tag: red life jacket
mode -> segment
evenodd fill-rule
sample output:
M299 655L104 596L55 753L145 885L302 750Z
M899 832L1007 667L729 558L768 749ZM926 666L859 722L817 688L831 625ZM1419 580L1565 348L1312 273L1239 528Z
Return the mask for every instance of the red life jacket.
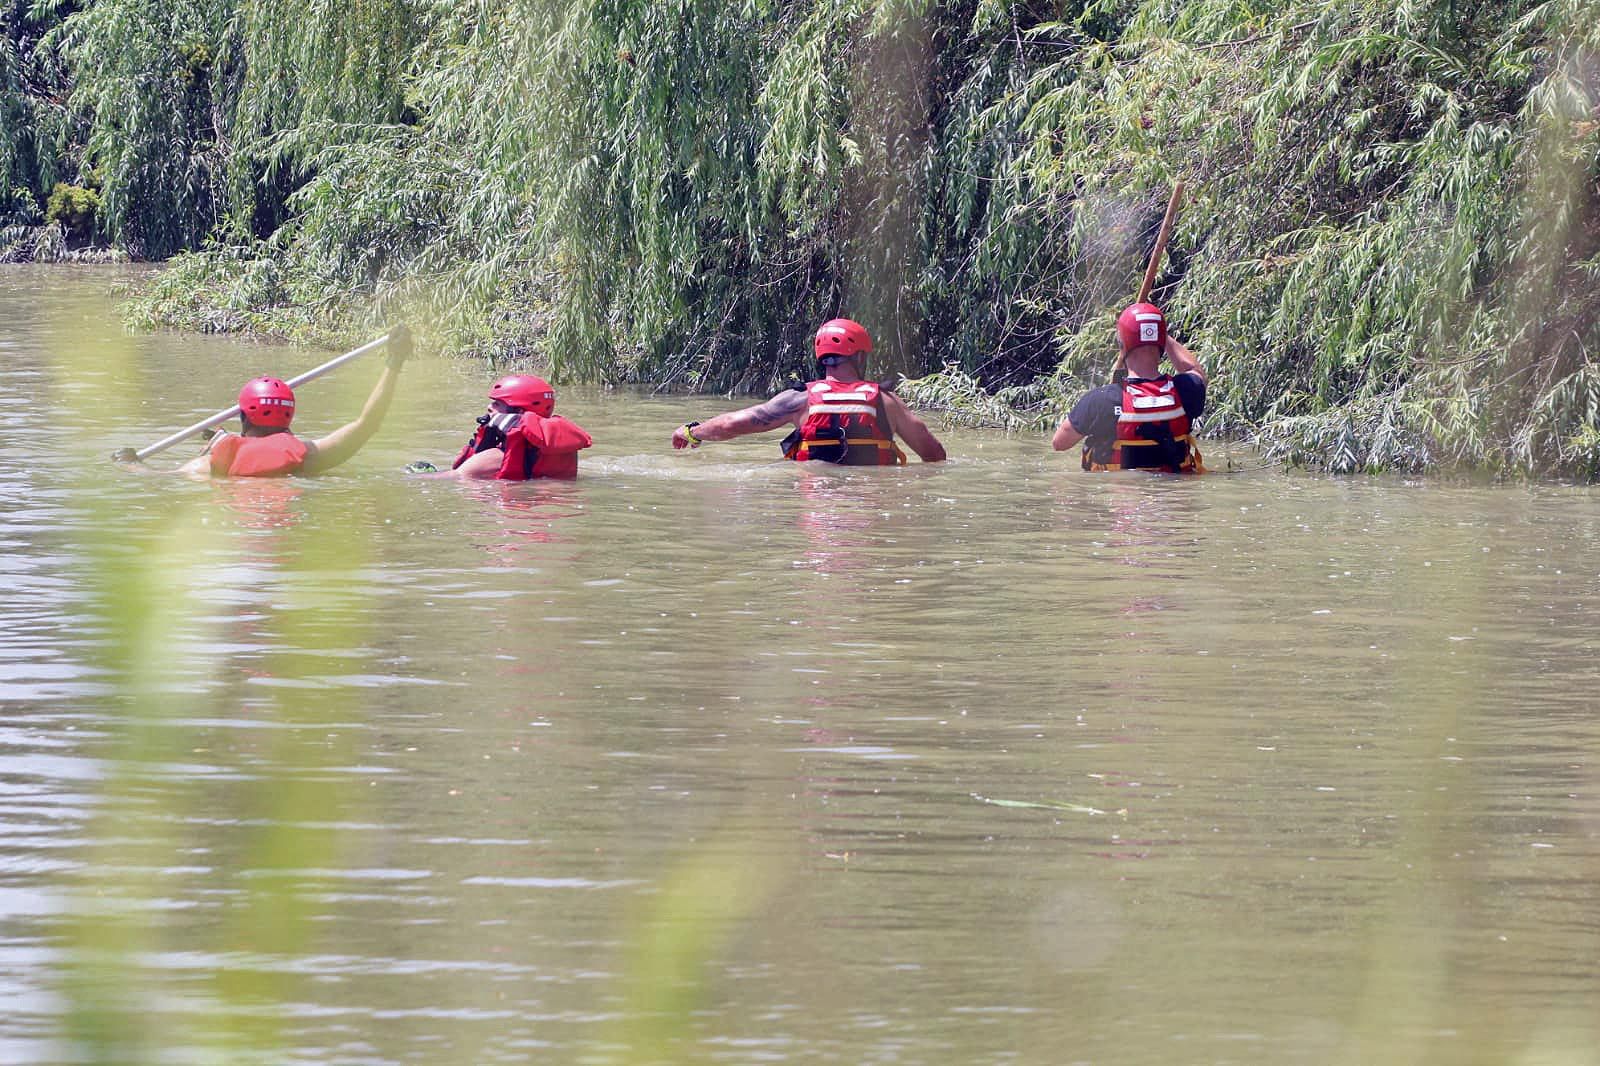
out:
M282 477L298 472L309 450L308 445L289 432L279 432L261 436L248 437L230 433L220 435L212 443L208 451L212 476L241 477Z
M885 465L904 464L907 458L895 443L879 385L869 381L845 383L824 379L806 384L808 407L794 444L786 450L785 457L799 461L819 460L849 465Z
M514 421L500 416L480 427L452 464L453 470L478 452L492 448L503 448L504 458L495 479L517 481L538 478L572 479L577 476L578 452L592 444L590 435L574 423L560 416L543 417L531 412L517 412L518 416Z
M1190 432L1190 422L1171 376L1163 375L1153 379L1128 379L1123 386L1110 462L1093 463L1088 447L1082 450L1082 465L1085 470L1155 469L1176 473L1205 473L1200 452Z

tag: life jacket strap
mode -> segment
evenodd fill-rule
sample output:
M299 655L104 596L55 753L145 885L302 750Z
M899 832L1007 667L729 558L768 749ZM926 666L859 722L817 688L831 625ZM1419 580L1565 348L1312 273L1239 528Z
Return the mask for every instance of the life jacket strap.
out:
M788 458L803 459L802 452L809 453L811 446L831 448L862 446L876 446L880 452L889 451L893 453L895 465L905 465L908 461L906 455L894 440L879 438L845 438L840 440L802 440L791 450L785 453Z
M1118 449L1125 447L1151 446L1162 442L1146 440L1125 440L1114 442L1112 446L1113 463L1101 463L1085 460L1083 469L1090 472L1104 472L1128 469L1160 470L1160 467L1129 467L1115 460L1118 455ZM1173 438L1173 442L1180 442L1188 444L1188 453L1180 467L1178 472L1185 474L1202 474L1207 473L1198 444L1190 433Z
M1156 440L1144 439L1115 440L1112 445L1113 449L1125 447L1152 446L1161 445L1166 442ZM1174 443L1188 443L1193 448L1194 442L1191 434L1183 434L1170 438Z

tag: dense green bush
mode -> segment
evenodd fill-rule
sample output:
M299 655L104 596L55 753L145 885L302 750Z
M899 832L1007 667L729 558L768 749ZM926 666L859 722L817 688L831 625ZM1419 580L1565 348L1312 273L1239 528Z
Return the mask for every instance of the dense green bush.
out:
M70 235L79 240L87 239L94 235L102 206L102 199L95 190L59 182L54 187L47 201L45 215L47 221L60 224Z

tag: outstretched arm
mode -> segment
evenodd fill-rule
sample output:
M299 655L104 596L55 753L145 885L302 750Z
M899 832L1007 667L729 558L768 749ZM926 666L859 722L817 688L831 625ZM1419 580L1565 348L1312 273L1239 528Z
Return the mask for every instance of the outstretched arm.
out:
M487 480L496 478L505 460L505 451L499 448L490 448L476 453L469 457L455 469L428 476L441 477L453 477L474 480Z
M673 432L672 442L673 448L697 447L700 442L729 440L741 436L770 430L786 423L798 424L807 402L806 392L790 388L763 403L737 411L721 414L691 427L681 426Z
M206 443L200 454L176 468L166 470L149 467L139 456L135 449L128 447L119 449L112 454L111 459L123 470L144 475L156 475L163 476L173 473L193 478L202 479L212 476L214 464L211 453L218 443L231 435L224 430L206 434Z
M225 431L220 431L211 436L201 454L190 460L177 469L175 473L196 480L205 480L218 475L219 469L224 472L231 461L228 457L218 458L223 453L231 454L230 449L236 448L238 443L236 435Z
M938 462L946 459L946 452L942 444L932 433L921 419L909 409L899 397L889 391L881 393L893 432L902 439L926 462Z
M212 476L212 463L209 446L207 450L179 467L174 473L194 479L201 480L206 479Z
M392 402L394 389L402 366L411 353L411 336L404 326L399 326L390 331L387 362L373 390L356 420L309 444L309 451L301 467L301 473L312 475L324 473L352 458L380 427Z
M210 459L208 453L203 453L178 467L169 469L160 469L149 466L135 456L131 448L122 450L127 454L117 453L112 458L120 470L141 475L165 476L169 474L178 474L198 478L210 477Z

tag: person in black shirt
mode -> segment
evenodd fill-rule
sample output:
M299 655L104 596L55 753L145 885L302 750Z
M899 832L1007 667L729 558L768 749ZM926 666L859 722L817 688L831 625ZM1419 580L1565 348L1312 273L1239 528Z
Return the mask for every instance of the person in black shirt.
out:
M1179 473L1204 473L1200 453L1190 429L1205 409L1206 377L1190 350L1167 333L1165 318L1156 306L1138 302L1125 309L1117 320L1118 338L1128 376L1122 383L1096 387L1080 399L1058 426L1051 441L1054 450L1065 451L1082 441L1082 465L1085 470L1149 469ZM1164 353L1176 373L1169 375L1160 373L1160 361Z

